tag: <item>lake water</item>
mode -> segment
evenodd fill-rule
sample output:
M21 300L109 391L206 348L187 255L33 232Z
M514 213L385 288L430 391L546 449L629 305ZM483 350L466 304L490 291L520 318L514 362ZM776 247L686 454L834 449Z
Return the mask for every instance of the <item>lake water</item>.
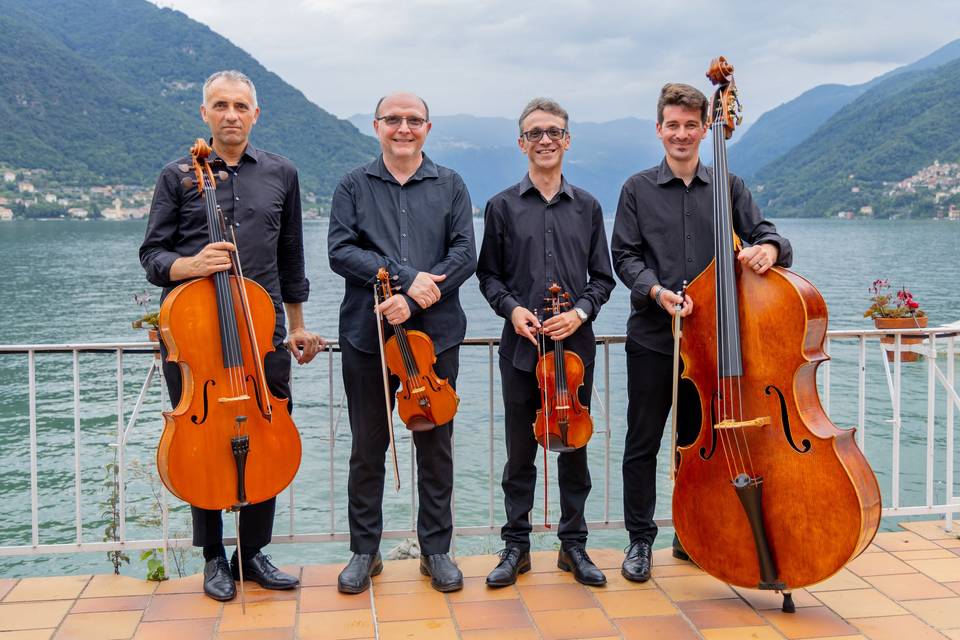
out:
M144 222L15 221L0 224L0 344L141 341L146 336L129 325L141 313L132 296L147 287L136 253L144 232ZM777 226L795 247L795 270L815 282L829 304L831 329L872 327L862 316L871 282L880 277L908 287L931 317L931 326L960 320L957 275L960 271L960 224L941 221L876 221L782 220ZM324 357L294 372L295 417L304 439L304 461L295 483L297 532L326 531L332 520L337 531L346 531L346 469L351 441L345 413L338 415L342 392L338 358L330 369ZM69 543L75 540L74 508L73 389L70 355L37 356L40 543ZM104 538L105 465L113 461L117 424L115 356L108 353L81 356L81 458L83 540L93 543ZM490 452L487 348L463 348L458 390L463 401L456 422L456 521L459 526L486 525L489 515L488 459ZM7 515L0 522L0 546L30 544L29 434L26 356L0 354L0 501ZM155 445L161 429L159 389L153 389L128 442L128 502L136 513L128 515L127 529L140 537L160 535L146 524L156 511L150 483ZM926 433L926 367L921 363L904 366L901 504L923 503ZM306 260L312 291L304 312L310 329L335 339L342 280L330 272L326 255L326 222L316 220L305 222ZM867 455L878 474L887 504L890 497L890 404L877 353L870 352L868 370ZM625 428L625 369L622 345L610 348L611 464L609 490L610 519L622 518L619 460ZM111 567L102 553L0 559L0 576L108 572ZM831 418L846 427L856 423L856 350L850 343L833 345ZM474 277L463 286L461 297L469 319L468 337L499 336L502 323L481 297ZM272 546L277 562L333 562L347 557L346 543ZM499 477L504 458L499 382L495 379L493 453L493 521L499 525L503 517ZM595 324L597 334L623 334L628 311L628 290L619 284ZM603 519L605 483L602 432L589 445L594 488L588 506L588 519ZM124 358L124 415L128 418L151 360L148 355ZM388 489L385 507L388 528L411 527L408 474L399 496ZM457 539L459 553L485 553L501 548L495 535ZM189 510L171 499L171 531L178 536L189 535ZM590 546L623 546L627 540L623 531L591 533ZM285 493L279 503L275 533L288 533L290 516ZM936 495L943 497L942 429L939 425ZM411 453L406 431L397 428L402 470ZM661 514L669 506L666 464L661 464ZM336 433L330 438L329 377L332 371ZM536 535L535 546L552 549L557 540L550 535ZM142 576L143 564L134 559L122 572ZM538 495L533 520L542 521L542 499ZM556 486L551 489L551 516L556 519ZM187 569L196 571L200 561L191 554ZM603 394L600 357L596 382ZM371 402L382 402L376 390L371 390ZM482 236L482 221L476 220L477 237ZM382 547L385 552L396 542L387 540Z

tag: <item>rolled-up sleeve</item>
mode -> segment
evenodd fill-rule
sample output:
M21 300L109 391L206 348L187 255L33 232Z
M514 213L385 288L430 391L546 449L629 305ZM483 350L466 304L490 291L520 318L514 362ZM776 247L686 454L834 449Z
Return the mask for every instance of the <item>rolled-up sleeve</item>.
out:
M294 169L290 175L281 216L281 227L277 245L277 255L278 273L282 300L286 303L301 303L307 301L309 294L309 281L305 275L301 199L298 174Z
M169 276L171 266L181 255L174 250L180 209L179 182L172 171L165 169L159 176L154 192L144 239L139 251L140 261L145 271L147 280L158 287L169 287L174 284Z

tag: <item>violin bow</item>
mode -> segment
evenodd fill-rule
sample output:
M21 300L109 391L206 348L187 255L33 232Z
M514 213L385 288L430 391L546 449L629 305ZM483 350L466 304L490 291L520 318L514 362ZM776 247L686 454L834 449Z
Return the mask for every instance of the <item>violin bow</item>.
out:
M374 311L376 316L379 339L378 343L383 383L383 387L389 439L395 483L395 491L400 492L400 484L398 462L394 433L393 412L390 400L389 380L384 348L384 338L383 317L379 309L378 281L373 284L374 298Z
M550 529L548 503L549 488L548 473L548 458L547 451L549 447L549 404L548 393L546 383L546 365L543 368L543 379L541 384L539 384L543 394L542 403L544 422L543 461L544 477L544 524L545 528ZM542 328L543 320L538 309L537 318L541 326L538 330L538 361L540 361L546 353L546 337L544 336Z
M673 352L672 398L671 413L671 439L670 472L671 482L675 482L676 470L676 460L678 413L678 398L680 351L680 343L682 335L682 319L679 313L682 308L682 300L684 299L688 281L684 280L681 290L677 292L681 299L681 303L675 305L675 312L673 318L674 347Z

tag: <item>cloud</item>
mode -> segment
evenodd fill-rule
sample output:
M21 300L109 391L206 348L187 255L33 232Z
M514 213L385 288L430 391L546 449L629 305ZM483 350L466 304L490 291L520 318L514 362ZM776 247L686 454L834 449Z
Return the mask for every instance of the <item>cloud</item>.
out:
M815 0L803 3L731 2L724 3L689 0L684 3L564 0L545 2L430 0L272 0L269 13L264 13L262 2L251 0L206 0L202 3L163 0L160 4L177 8L229 38L323 107L341 116L370 111L377 96L402 87L425 95L435 113L513 116L532 95L549 95L561 101L578 120L605 120L632 115L650 117L660 87L667 81L687 81L709 91L704 74L710 59L723 52L735 65L750 118L818 84L832 82L855 84L921 57L960 35L935 28L939 25L960 24L960 2L903 3L881 0L840 3Z

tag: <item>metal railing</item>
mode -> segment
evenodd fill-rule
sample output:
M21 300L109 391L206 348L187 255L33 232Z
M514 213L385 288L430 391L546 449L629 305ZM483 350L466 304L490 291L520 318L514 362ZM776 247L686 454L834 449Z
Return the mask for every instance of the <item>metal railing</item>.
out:
M27 357L27 405L29 437L30 541L0 547L0 556L161 548L165 558L167 548L191 546L189 537L170 537L168 496L163 490L160 501L161 527L153 536L139 536L128 529L127 470L126 454L131 433L139 423L149 421L151 442L155 442L163 425L156 410L144 418L144 406L167 408L159 358L154 343L123 343L38 345L0 345L0 365L15 357ZM827 334L826 351L837 350L833 360L819 367L822 405L830 415L834 384L849 386L855 377L857 442L865 452L883 451L884 440L889 439L889 488L884 494L883 516L943 515L949 528L954 512L960 511L960 496L955 495L954 441L955 415L960 409L955 372L957 329L944 327L927 329L832 331ZM52 354L69 354L72 362L73 528L72 541L45 542L39 518L41 507L38 477L44 461L38 454L38 433L43 397L37 379L37 357ZM81 448L84 419L90 403L82 401L80 354L111 354L114 360L116 428L112 443L117 467L118 518L115 541L91 541L82 516L85 503ZM334 454L340 425L345 422L343 397L336 393L335 362L338 350L334 342L323 353L325 374L327 391L313 414L319 415L325 404L326 432L327 497L298 504L299 489L290 488L285 493L290 532L274 536L274 542L299 543L349 540L349 533L337 529L337 493L345 495L345 483L335 468L344 461ZM454 490L455 535L496 534L499 530L499 511L495 486L499 470L494 459L501 446L495 437L499 424L496 415L501 404L496 392L496 338L466 339L461 360L486 349L486 397L469 410L486 416L486 434L470 436L486 447L486 521L461 523L456 520L458 489ZM622 529L625 522L610 511L613 497L612 468L617 452L612 436L611 371L623 364L611 359L610 346L624 343L624 336L598 336L598 375L594 383L594 415L601 448L592 447L591 454L603 456L602 516L587 521L590 529ZM925 464L922 491L912 491L923 499L901 500L904 487L901 454L904 432L915 423L904 424L904 367L901 354L910 351L922 354L926 362L911 367L909 379L918 380L918 367L925 367ZM411 438L407 482L409 505L404 515L387 520L383 538L416 536L416 478ZM876 356L890 402L889 430L878 420L868 420L868 411L877 400L870 395L868 357L872 353ZM324 530L300 533L296 513L303 508L326 513L320 519L329 522ZM141 384L131 387L127 381L128 355L148 360ZM16 384L9 380L0 385L1 398L14 397ZM904 345L903 335L924 336L923 344ZM854 366L857 374L837 379L836 370ZM133 408L127 413L126 398L138 387ZM895 336L891 346L879 345L877 339L889 335ZM942 487L938 487L934 469L942 463ZM937 416L938 392L943 396L943 415ZM911 443L918 439L919 429L909 429ZM938 461L938 441L943 443L943 459ZM470 371L477 387L479 368ZM394 526L397 520L408 518L407 526ZM670 526L670 517L663 517L657 523ZM535 531L546 530L543 524L533 526ZM294 388L303 396L302 382ZM458 429L454 447L457 454Z

